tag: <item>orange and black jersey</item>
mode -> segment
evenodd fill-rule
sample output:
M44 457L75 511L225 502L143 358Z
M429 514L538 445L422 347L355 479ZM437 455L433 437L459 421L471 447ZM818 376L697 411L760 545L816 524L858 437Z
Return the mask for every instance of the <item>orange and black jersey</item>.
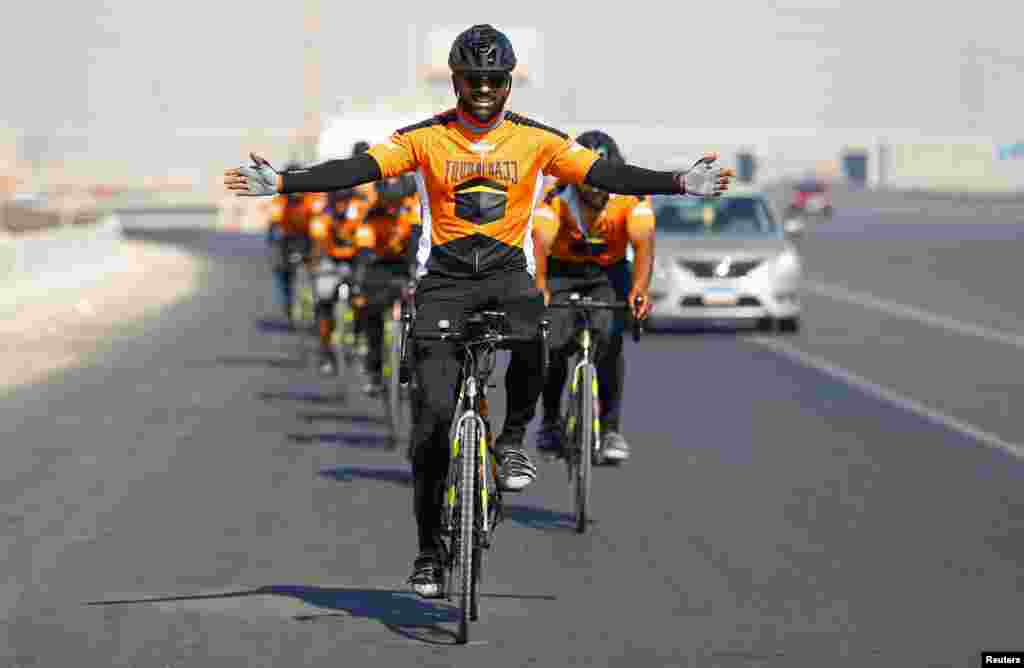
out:
M325 197L319 193L306 193L302 194L284 195L276 197L272 205L271 224L279 225L286 236L305 236L309 234L309 226L313 218L321 213L325 204Z
M611 195L606 205L588 225L585 220L577 191L572 185L561 188L552 188L545 195L535 214L535 225L543 238L550 240L549 256L554 259L571 263L592 263L607 267L625 259L631 238L647 237L653 232L655 221L649 197L640 197L628 195Z
M491 129L480 130L460 120L459 115L453 110L395 132L389 140L368 150L385 178L415 170L422 207L422 232L417 253L419 275L430 273L454 277L479 276L510 270L533 270L532 238L530 231L534 209L541 192L545 173L571 183L581 183L599 156L562 133L510 111Z
M376 200L376 192L372 184L365 184L343 192L332 192L328 198L328 203L323 212L310 227L310 232L315 241L320 252L336 259L343 260L351 259L359 251L358 244L360 240L355 237L360 225Z
M352 158L329 161L306 169L282 174L281 192L330 191L414 171L423 205L422 234L418 248L419 274L432 273L456 277L481 275L511 269L533 269L531 221L544 173L571 184L585 183L606 191L629 195L674 194L681 192L677 172L652 170L598 159L597 154L579 145L563 133L509 111L488 129L477 129L453 110L393 133L390 140Z
M360 248L365 247L373 252L375 257L381 262L396 262L405 261L407 254L407 247L414 227L420 225L420 208L418 198L414 195L402 201L399 206L387 207L379 205L369 209L361 225L369 230L369 234L365 235L363 243L358 244Z

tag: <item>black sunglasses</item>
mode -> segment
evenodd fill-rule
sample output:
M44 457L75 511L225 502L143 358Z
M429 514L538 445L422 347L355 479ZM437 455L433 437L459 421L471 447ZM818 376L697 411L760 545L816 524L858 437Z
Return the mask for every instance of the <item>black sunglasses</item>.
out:
M482 88L485 84L492 89L502 89L509 85L511 78L510 74L506 73L466 73L464 76L465 81L471 88L476 89Z

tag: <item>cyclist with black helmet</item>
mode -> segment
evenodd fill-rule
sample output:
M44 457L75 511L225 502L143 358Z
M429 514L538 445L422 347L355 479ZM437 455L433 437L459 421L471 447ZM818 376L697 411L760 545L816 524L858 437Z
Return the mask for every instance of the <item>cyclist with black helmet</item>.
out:
M649 307L648 295L654 251L654 218L649 197L614 195L591 185L558 183L546 193L535 214L534 234L538 284L549 300L564 301L573 292L601 301L628 301L633 307L633 318L645 318ZM590 315L596 342L600 406L602 460L619 463L629 457L630 449L620 430L620 412L624 378L623 333L626 323L626 313L597 310ZM551 309L547 317L551 320L551 363L543 395L543 421L537 436L537 450L555 456L561 453L563 428L559 423L561 397L568 374L568 361L573 349L573 312L562 309ZM604 132L593 130L577 136L576 141L614 164L626 164L616 141ZM634 252L637 269L635 282L626 255L630 246Z
M225 186L240 195L261 196L281 192L333 190L414 171L422 202L422 235L418 242L415 328L436 331L440 320L447 320L459 330L468 313L483 306L505 311L508 334L535 337L546 306L533 278L532 215L546 174L571 184L587 183L611 192L630 194L685 193L712 198L726 189L733 171L712 167L712 157L685 171L655 171L605 160L560 131L505 109L517 60L507 36L489 25L474 25L455 38L449 58L457 107L394 133L389 140L352 159L330 161L295 174L278 174L264 159L252 154L253 165L225 171ZM461 366L454 345L438 342L415 349L418 386L413 434L414 499L420 550L410 580L415 592L426 597L440 596L442 571L439 537L442 491L448 467L448 438ZM536 469L523 449L523 441L544 383L539 343L514 348L506 375L507 415L493 450L499 462L498 482L505 490L519 491L535 479Z

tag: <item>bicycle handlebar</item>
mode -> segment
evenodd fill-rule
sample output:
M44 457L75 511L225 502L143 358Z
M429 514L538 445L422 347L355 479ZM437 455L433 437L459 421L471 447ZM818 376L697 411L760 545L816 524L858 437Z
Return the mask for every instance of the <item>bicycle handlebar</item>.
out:
M631 305L627 302L606 302L597 300L593 300L587 297L582 297L575 293L573 293L567 302L553 302L549 304L549 308L561 308L579 310L597 309L612 310L631 310ZM641 320L634 317L632 324L632 337L634 342L638 342L643 331ZM639 297L636 302L639 304Z
M412 313L404 313L403 318L403 327L400 358L399 381L406 386L411 378L411 371L408 364L408 343L410 339L425 341L445 341L466 346L490 344L499 345L513 343L536 343L538 336L521 336L487 332L480 334L470 334L464 331L454 330L440 330L432 332L412 332ZM546 377L549 366L550 356L547 342L551 322L542 318L538 328L542 351L542 374Z

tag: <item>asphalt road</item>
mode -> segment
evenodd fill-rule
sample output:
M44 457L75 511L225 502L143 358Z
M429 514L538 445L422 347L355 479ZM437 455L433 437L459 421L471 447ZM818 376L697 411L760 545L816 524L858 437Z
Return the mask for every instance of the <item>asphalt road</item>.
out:
M625 426L636 455L625 467L597 470L594 497L596 519L586 536L573 533L564 470L544 462L538 483L513 498L486 565L482 613L470 647L454 647L455 614L447 604L417 600L404 585L415 550L409 474L402 458L384 448L381 408L359 394L353 380L321 381L303 357L307 342L276 319L261 239L199 231L145 232L146 238L182 245L209 259L202 293L138 328L127 329L86 366L0 397L5 426L0 459L3 542L0 657L9 666L609 666L976 666L982 649L1024 649L1020 610L1024 583L1024 421L1015 414L1024 396L1024 303L1011 271L1024 243L1021 225L993 215L961 218L875 205L864 196L809 233L803 245L810 284L801 334L777 338L713 331L652 335L629 347Z

